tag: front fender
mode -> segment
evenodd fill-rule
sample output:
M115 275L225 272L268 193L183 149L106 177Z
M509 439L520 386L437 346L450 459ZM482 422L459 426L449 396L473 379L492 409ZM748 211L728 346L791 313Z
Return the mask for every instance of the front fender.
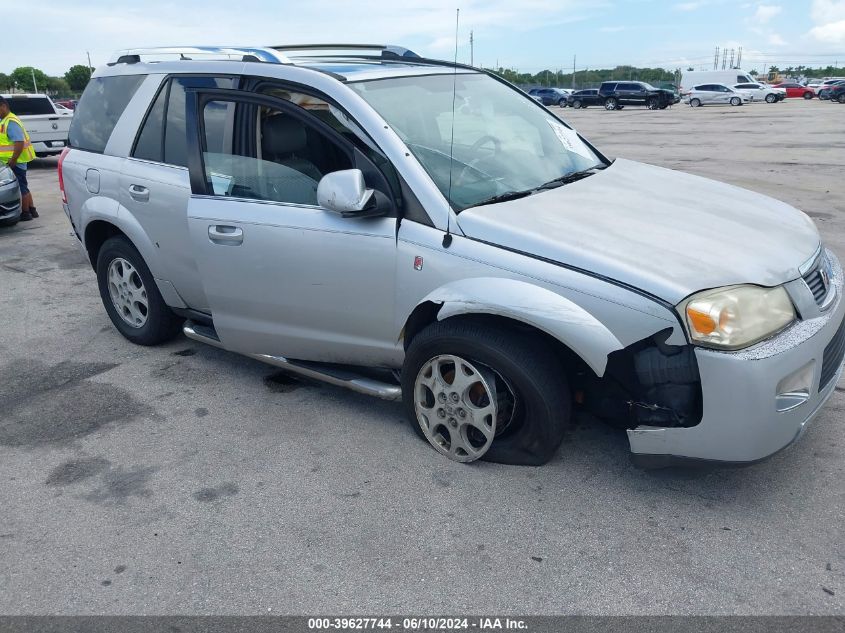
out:
M580 357L599 376L603 375L606 367L608 353L624 348L622 344L604 325L588 312L570 300L549 290L519 280L500 278L472 278L449 283L428 294L421 303L429 302L442 305L437 316L438 320L465 314L491 314L519 321L545 332L563 343Z

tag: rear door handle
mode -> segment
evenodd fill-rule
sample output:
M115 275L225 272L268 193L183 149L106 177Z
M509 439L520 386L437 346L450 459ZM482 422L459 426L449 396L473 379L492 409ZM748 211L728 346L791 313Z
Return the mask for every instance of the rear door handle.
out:
M210 225L208 228L208 234L209 240L213 243L224 245L240 245L243 241L243 230L239 227L227 225Z
M128 187L129 195L135 200L141 202L145 202L149 200L149 189L143 186L135 184L133 184Z

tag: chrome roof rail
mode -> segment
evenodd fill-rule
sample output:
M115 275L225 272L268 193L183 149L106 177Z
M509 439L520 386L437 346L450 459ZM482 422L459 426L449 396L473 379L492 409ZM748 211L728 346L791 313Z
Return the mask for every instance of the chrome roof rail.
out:
M258 47L200 46L176 46L172 47L162 47L127 49L115 51L107 65L113 65L121 63L139 63L145 57L179 56L182 60L193 59L197 57L221 57L238 61L254 61L287 64L291 63L287 56L271 48Z
M293 52L299 52L308 53L318 51L330 51L339 53L352 51L357 54L348 55L352 57L361 56L361 51L367 51L379 53L383 57L420 58L418 54L404 47L395 45L367 44L306 44L302 45L281 45L268 47L274 51Z

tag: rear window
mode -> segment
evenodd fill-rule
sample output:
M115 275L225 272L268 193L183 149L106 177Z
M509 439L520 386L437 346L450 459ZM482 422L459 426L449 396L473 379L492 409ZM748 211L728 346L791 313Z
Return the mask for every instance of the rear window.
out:
M56 113L48 98L44 97L7 97L11 111L18 116L37 115L55 115Z
M118 76L94 78L88 83L75 111L69 133L69 145L74 148L103 153L111 134L120 117L146 75L124 75Z

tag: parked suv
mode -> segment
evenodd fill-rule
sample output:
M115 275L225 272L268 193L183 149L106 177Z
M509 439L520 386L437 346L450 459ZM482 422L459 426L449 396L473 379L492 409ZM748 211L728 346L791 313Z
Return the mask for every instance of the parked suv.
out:
M622 82L608 81L601 84L599 90L599 95L603 100L604 105L607 110L615 110L628 105L641 105L651 109L664 109L674 103L674 95L669 91L656 88L645 82Z
M96 273L103 305L116 329L131 342L154 346L179 334L294 372L384 398L401 399L414 430L440 453L461 463L480 459L539 465L554 456L578 406L625 428L632 451L642 465L664 465L680 458L752 463L795 441L834 390L845 351L843 272L806 214L766 196L684 173L605 156L568 125L501 78L479 69L421 58L400 47L355 48L341 58L313 45L306 50L186 48L121 52L94 74L79 103L59 170L64 209Z

